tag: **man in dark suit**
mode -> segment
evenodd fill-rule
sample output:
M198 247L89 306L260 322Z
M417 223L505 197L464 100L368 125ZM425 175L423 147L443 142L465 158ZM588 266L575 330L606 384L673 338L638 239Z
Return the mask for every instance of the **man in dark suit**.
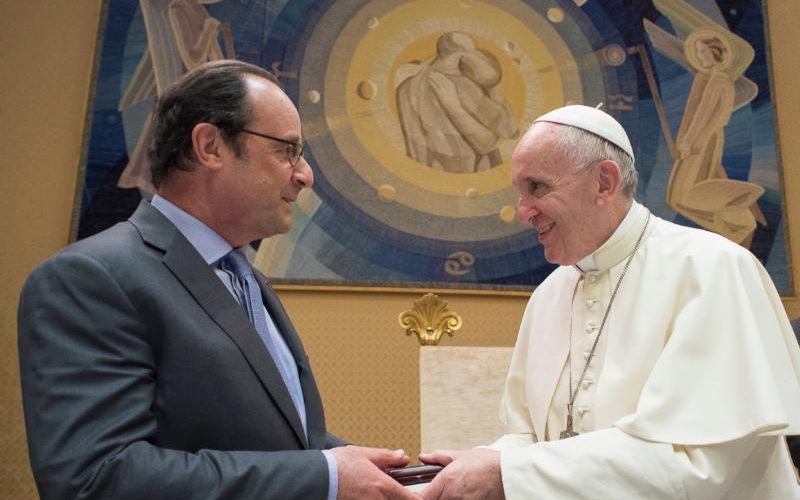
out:
M152 179L159 192L151 202L143 201L129 221L69 246L32 272L22 292L19 313L19 349L24 408L32 468L42 499L256 499L403 498L413 497L380 469L407 464L404 452L348 446L327 432L320 397L303 347L276 295L259 272L254 273L240 252L251 241L289 231L293 204L301 190L313 184L313 172L302 157L301 127L298 112L269 71L238 61L217 61L188 74L162 94L153 118Z

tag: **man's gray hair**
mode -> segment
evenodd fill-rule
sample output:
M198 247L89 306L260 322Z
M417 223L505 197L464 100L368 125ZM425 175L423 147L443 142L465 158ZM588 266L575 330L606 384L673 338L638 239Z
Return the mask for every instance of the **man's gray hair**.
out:
M632 198L635 193L638 181L638 174L635 168L633 159L618 146L594 134L579 128L570 126L564 126L564 131L560 134L557 142L559 151L569 161L580 168L585 168L596 162L607 159L613 161L619 166L621 174L621 187L623 194Z

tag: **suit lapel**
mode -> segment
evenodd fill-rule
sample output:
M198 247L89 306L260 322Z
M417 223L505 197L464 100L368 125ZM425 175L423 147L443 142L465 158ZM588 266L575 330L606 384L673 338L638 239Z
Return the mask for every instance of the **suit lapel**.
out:
M299 337L279 299L266 278L262 273L256 270L256 278L261 288L264 303L278 330L287 344L295 360L297 365L306 408L306 421L308 433L308 440L312 448L324 448L325 430L324 412L318 389L313 376L308 359Z
M130 221L139 231L145 241L165 252L163 262L211 318L230 338L238 347L250 366L285 417L305 448L308 444L297 411L281 375L270 353L242 309L212 269L183 235L159 212L147 202L142 202ZM299 363L306 364L304 357L298 357L295 348L289 346Z

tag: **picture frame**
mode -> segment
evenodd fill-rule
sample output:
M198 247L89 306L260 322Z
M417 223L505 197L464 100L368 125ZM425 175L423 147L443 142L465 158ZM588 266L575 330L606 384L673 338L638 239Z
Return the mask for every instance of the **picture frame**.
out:
M347 287L443 289L468 293L528 293L556 267L546 261L529 223L516 219L517 192L511 182L511 157L516 141L536 116L566 103L601 105L624 125L634 146L639 183L635 197L661 218L718 232L751 249L785 297L795 295L771 72L765 6L761 0L715 1L654 0L641 2L564 0L492 1L456 0L422 4L416 1L141 0L137 3L110 0L104 5L85 148L72 229L73 240L86 237L128 217L142 197L148 197L146 168L132 173L131 164L146 165L146 142L141 140L152 104L159 91L200 60L234 56L272 70L298 108L303 121L306 158L315 171L315 185L297 201L290 233L252 244L251 260L278 286L329 289ZM710 73L690 48L704 33L723 54L718 87L734 93L734 102L719 115L698 113L703 77ZM696 208L715 197L718 207L744 199L734 216ZM693 121L702 130L722 121L713 140L680 133ZM695 192L700 170L719 185L716 190ZM467 112L474 120L465 126L447 118L449 107ZM714 162L681 157L680 149L718 157ZM437 85L456 101L442 104ZM672 182L681 170L696 180Z

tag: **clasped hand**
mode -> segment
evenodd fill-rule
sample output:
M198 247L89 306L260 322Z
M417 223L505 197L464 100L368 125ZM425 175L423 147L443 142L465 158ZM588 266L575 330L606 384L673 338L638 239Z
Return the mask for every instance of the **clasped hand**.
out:
M455 451L438 450L431 453L425 453L418 455L421 461L428 464L437 464L446 466L437 476L420 494L424 500L437 500L456 499L505 500L500 469L500 455L498 451L486 448L476 448L467 450Z
M419 497L392 479L385 471L391 468L408 465L409 457L401 450L391 450L351 446L331 449L336 458L339 476L338 500L361 499L389 499L408 500L421 498L425 500L469 499L492 500L505 500L500 471L500 455L498 451L485 448L480 448L458 451L436 451L419 455L421 462L429 464L438 464L445 467L430 484L420 492Z
M373 499L410 500L419 498L390 477L385 471L391 468L402 467L408 464L410 458L401 450L393 450L352 446L338 447L331 450L336 459L339 481L337 500Z

